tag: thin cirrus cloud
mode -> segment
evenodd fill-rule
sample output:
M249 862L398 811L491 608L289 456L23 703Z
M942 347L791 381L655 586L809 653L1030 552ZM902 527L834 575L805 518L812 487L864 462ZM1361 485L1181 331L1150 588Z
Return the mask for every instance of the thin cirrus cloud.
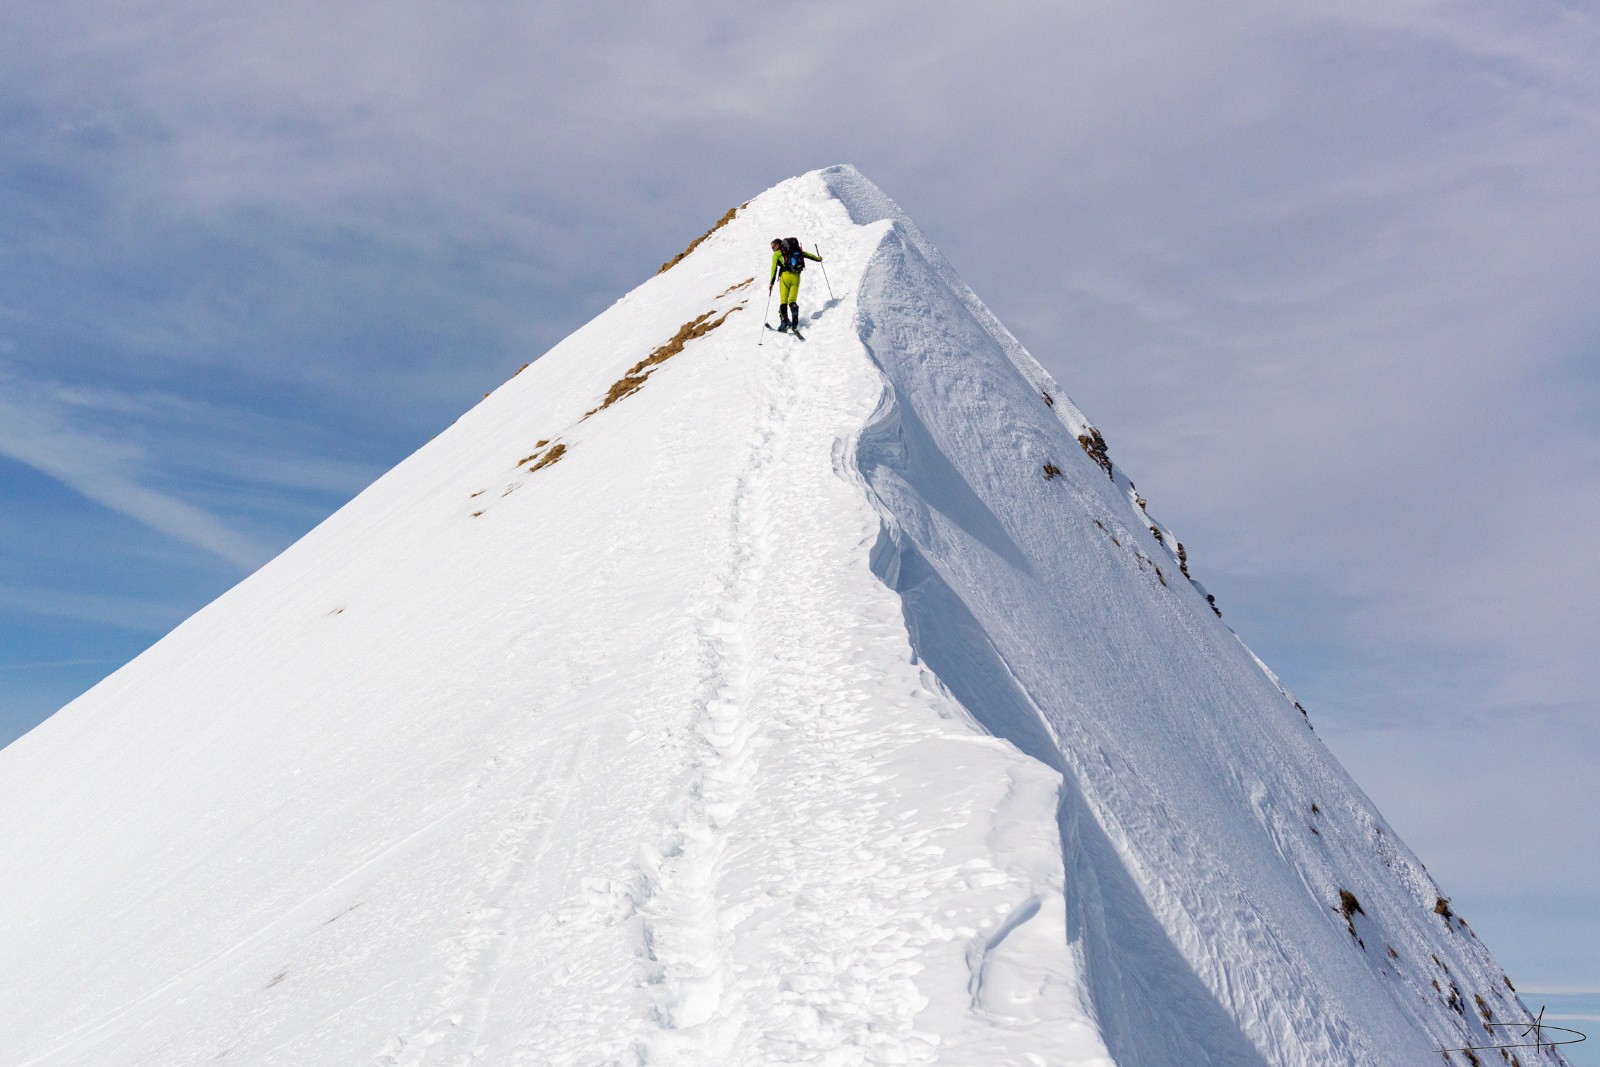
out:
M269 556L266 547L225 524L214 515L147 485L139 470L143 452L128 444L73 426L68 405L53 403L37 395L25 400L9 395L0 397L0 453L53 478L83 496L145 526L246 569L256 567Z

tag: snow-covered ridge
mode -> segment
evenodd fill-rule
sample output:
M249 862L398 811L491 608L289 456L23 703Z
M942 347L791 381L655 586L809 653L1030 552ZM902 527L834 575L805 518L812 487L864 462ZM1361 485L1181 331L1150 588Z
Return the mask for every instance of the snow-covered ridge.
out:
M1479 1021L1526 1015L1488 955L1453 917L1433 912L1440 892L1311 734L1301 713L1218 619L1088 422L885 195L842 166L786 181L732 212L685 254L527 368L273 562L0 757L0 944L0 1044L26 1064L1123 1064L1400 1064L1485 1038ZM757 319L770 237L795 233L825 252L802 288L808 341L768 334Z
M1154 561L1166 549L1182 563L1181 545L1151 521L1129 483L1090 445L1099 435L896 208L853 173L835 184L859 222L879 215L894 222L861 282L861 337L886 378L885 399L863 438L858 462L884 518L891 551L880 550L878 570L902 594L914 649L989 730L1065 773L1061 820L1068 871L1069 926L1080 933L1091 1000L1117 1062L1406 1063L1440 1048L1499 1043L1480 1023L1527 1016L1507 981L1425 872L1311 733L1303 712L1274 675L1223 627L1204 588L1164 572ZM1477 1012L1463 1010L1469 985Z

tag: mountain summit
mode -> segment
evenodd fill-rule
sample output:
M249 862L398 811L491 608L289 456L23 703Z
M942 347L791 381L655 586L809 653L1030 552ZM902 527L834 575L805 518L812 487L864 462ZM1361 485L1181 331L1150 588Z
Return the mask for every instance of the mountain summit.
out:
M876 1064L1314 1067L1440 1063L1440 1050L1494 1044L1527 1013L1503 974L1419 863L1316 738L1302 710L1219 618L1173 535L1154 520L1092 426L891 201L851 167L792 178L733 211L680 257L539 359L275 560L0 755L0 1043L8 1063L35 1065L681 1065ZM762 329L769 240L793 233L821 253L800 294L806 342Z

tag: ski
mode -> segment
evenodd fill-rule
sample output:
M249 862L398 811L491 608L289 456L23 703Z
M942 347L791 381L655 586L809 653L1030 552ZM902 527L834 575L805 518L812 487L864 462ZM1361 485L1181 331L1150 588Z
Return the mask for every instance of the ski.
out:
M791 335L800 341L804 341L805 337L799 333L798 329L782 330L776 327L771 326L770 324L765 324L767 330Z

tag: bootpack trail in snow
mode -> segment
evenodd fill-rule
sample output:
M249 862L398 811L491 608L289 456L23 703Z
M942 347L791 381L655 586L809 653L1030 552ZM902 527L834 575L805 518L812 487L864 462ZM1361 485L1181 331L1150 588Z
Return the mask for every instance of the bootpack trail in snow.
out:
M1427 1062L1533 1020L1504 975L1420 864L1317 740L1295 698L1219 619L1182 546L1111 459L1102 436L886 195L848 166L788 180L732 211L658 274L546 353L291 548L0 756L1 1044L32 1067L215 1062L303 1067L981 1064L1009 1067L1312 1067ZM828 297L795 340L753 357L746 332L726 328L776 231L826 242ZM1548 1044L1520 1062L1561 1064Z

